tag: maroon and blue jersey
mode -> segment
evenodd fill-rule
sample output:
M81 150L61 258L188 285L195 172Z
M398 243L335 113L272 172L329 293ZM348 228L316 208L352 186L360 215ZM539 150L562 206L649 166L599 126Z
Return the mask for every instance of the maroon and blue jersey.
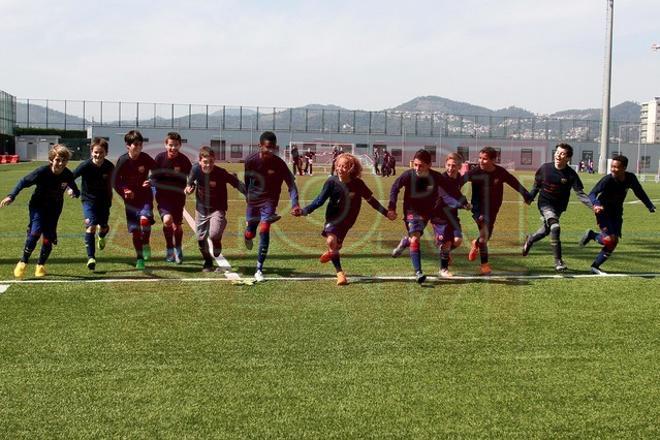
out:
M192 164L188 157L181 153L172 159L169 158L166 151L163 151L154 158L155 166L151 174L151 181L156 189L156 199L160 204L166 202L185 205L185 195L184 191L187 184L187 180L192 168Z
M504 187L505 183L522 195L526 202L531 199L528 192L517 179L505 169L499 165L495 165L495 169L489 172L478 167L471 169L463 175L463 183L472 182L472 193L471 200L473 217L477 218L483 216L485 220L492 221L496 218L503 201Z
M624 179L619 181L611 174L604 176L594 187L590 193L589 197L594 206L603 206L602 216L613 217L621 217L623 214L623 203L627 195L628 189L632 189L637 198L646 206L649 211L654 212L656 208L642 187L634 173L625 172Z
M261 205L266 203L277 206L280 196L282 183L286 182L289 192L292 207L298 206L298 191L296 186L294 177L284 161L279 157L275 155L270 155L266 158L262 158L260 153L258 152L246 158L245 165L245 175L244 177L247 194L247 201L248 205Z
M446 173L448 172L443 172L441 175L444 189L448 195L459 202L462 206L466 204L467 200L461 191L462 183L462 177L460 174L453 178ZM434 220L453 220L458 221L458 208L448 205L442 198L438 199L432 216Z
M196 201L196 210L205 215L217 210L224 211L228 209L228 200L227 184L231 185L243 194L246 195L245 185L233 174L220 167L215 166L211 172L207 174L203 173L201 168L197 163L193 167L188 179L188 184L195 187Z
M112 180L115 167L111 162L105 159L100 166L95 165L90 158L80 163L73 172L74 180L81 176L81 198L83 202L90 202L95 204L111 206L112 202Z
M133 205L137 205L141 202L153 200L152 187L143 187L143 182L149 179L149 173L156 168L156 163L150 156L143 152L141 152L137 159L130 159L128 153L120 156L115 167L115 176L114 187L118 194L124 199L124 190L131 190L134 195L134 199L125 199L126 203Z
M59 174L54 174L51 169L50 165L45 165L36 169L27 175L20 179L16 186L8 196L14 201L21 190L32 186L36 186L29 203L30 210L41 210L56 213L59 217L63 204L63 196L64 192L68 187L72 189L76 198L81 194L77 186L72 172L67 167Z
M388 209L392 210L396 210L398 194L402 188L404 189L403 208L404 213L408 214L411 213L428 219L433 216L438 207L439 199L443 200L445 204L455 208L461 207L464 203L449 195L445 189L448 185L440 173L434 170L429 170L428 174L424 176L418 176L413 169L409 169L401 174L394 182L390 191Z
M571 167L567 166L562 169L557 169L551 161L542 165L536 172L534 185L528 196L533 200L539 193L538 205L539 209L549 207L559 214L563 213L567 208L570 197L571 188L575 191L580 201L588 206L592 206L588 196L584 192L584 187L578 175Z

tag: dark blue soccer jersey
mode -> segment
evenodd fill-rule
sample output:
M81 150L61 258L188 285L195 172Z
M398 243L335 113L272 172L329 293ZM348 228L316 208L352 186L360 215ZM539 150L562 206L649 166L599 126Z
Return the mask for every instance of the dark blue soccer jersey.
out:
M571 188L575 191L581 202L588 206L591 206L588 196L584 193L584 187L578 175L571 167L567 166L560 170L555 167L554 163L545 163L536 171L534 185L530 193L530 198L533 199L539 193L538 208L551 207L559 214L565 211L569 203Z
M215 166L212 171L208 174L203 173L201 168L197 163L193 166L187 183L195 186L196 196L196 210L205 215L216 210L225 211L228 209L228 201L227 184L231 185L243 194L246 192L244 184L233 174L220 167Z
M103 162L100 166L96 166L90 158L79 164L77 168L73 171L74 178L82 177L82 184L81 197L82 201L111 205L112 199L112 182L114 169L114 165L105 158Z
M68 187L72 189L76 197L81 194L77 186L72 172L67 167L59 174L54 174L51 169L50 165L45 165L36 169L21 179L19 181L9 196L13 201L21 190L32 186L36 186L29 203L31 209L47 210L57 212L61 211L63 204L63 196L64 192Z
M642 201L649 211L654 211L655 207L640 184L635 174L629 172L625 172L624 178L621 182L611 174L604 176L594 187L590 193L589 197L594 205L603 207L603 215L610 216L621 216L623 213L623 204L627 195L628 189L632 189L637 198Z
M272 155L267 158L262 158L260 153L258 152L246 158L245 165L245 184L247 192L247 202L251 205L258 205L267 202L277 206L280 196L282 183L284 182L288 185L292 207L298 206L298 192L293 175L283 160L276 155Z

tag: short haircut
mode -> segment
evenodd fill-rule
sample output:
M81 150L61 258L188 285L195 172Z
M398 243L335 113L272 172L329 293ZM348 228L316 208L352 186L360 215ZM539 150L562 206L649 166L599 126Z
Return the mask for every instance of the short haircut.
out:
M139 131L135 130L131 130L125 134L124 139L126 145L129 145L137 143L143 143L144 139L142 135Z
M204 158L211 158L215 159L215 152L208 146L202 146L199 151L199 156L198 154L199 160L200 160Z
M48 160L53 161L57 156L61 157L68 162L71 156L71 152L65 145L61 144L55 144L48 152Z
M109 149L108 141L105 139L101 137L94 137L90 146L90 151L94 149L97 146L101 147L107 154Z
M348 163L349 167L349 175L353 178L360 178L362 171L362 165L357 157L349 153L342 153L337 157L336 162L336 167L340 162L340 161Z
M623 165L624 169L626 169L628 165L628 159L626 156L622 155L616 155L612 157L612 161L618 161Z
M430 152L424 149L419 149L415 154L413 159L416 159L421 161L426 164L431 164L432 160L432 158Z
M259 141L260 145L267 141L273 142L273 146L277 144L277 138L275 134L271 131L266 131L261 134Z
M555 150L559 148L566 150L567 154L569 158L572 158L573 154L573 150L572 146L566 143L559 143L561 144L557 144Z
M165 142L166 144L168 140L172 140L179 143L180 144L182 143L182 139L180 134L176 132L168 132L165 138Z
M454 160L458 163L460 164L463 162L463 158L460 154L453 152L448 154L445 160L445 162L450 159Z
M487 146L480 150L480 154L486 154L489 159L494 160L497 158L497 152L493 147Z

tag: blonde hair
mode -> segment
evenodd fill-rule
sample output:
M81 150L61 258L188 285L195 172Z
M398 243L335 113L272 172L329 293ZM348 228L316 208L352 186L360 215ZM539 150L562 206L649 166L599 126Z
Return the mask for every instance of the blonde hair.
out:
M463 158L460 154L453 152L448 154L445 160L445 162L448 160L452 159L454 160L459 164L461 164L463 162Z
M357 157L349 153L341 153L337 158L335 163L338 165L340 161L346 161L349 166L349 175L353 178L360 178L362 170L362 165Z
M56 144L48 151L48 161L52 161L58 156L62 157L66 161L68 162L71 156L71 152L65 145L61 144Z

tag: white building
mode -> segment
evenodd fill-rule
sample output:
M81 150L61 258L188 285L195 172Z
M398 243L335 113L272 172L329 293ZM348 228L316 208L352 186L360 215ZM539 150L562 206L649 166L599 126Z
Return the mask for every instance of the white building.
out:
M641 142L649 144L660 143L660 97L656 97L652 100L641 104L640 121L640 132Z

